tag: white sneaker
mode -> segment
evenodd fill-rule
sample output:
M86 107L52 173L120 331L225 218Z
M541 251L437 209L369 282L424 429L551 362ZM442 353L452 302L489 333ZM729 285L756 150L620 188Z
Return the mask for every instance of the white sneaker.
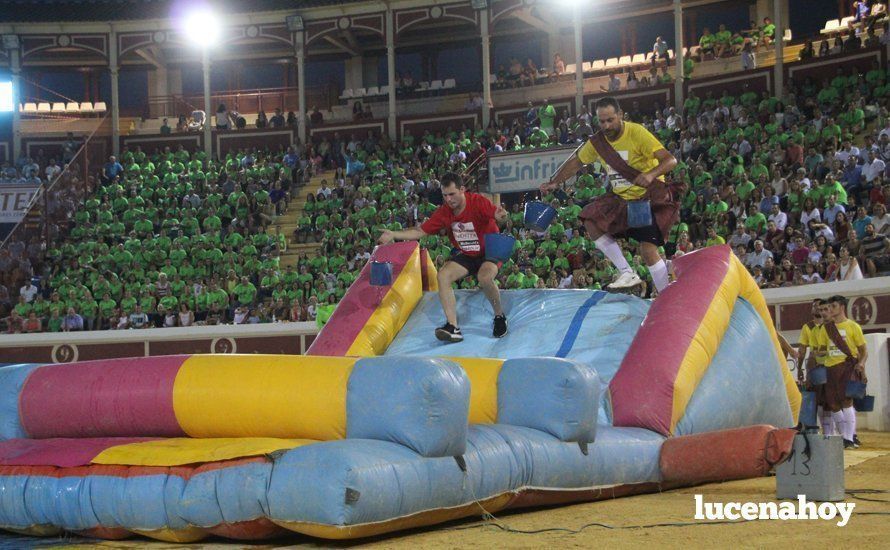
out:
M643 282L636 273L631 271L632 272L625 272L620 275L617 280L610 284L607 288L614 289L619 289L630 288L639 285Z

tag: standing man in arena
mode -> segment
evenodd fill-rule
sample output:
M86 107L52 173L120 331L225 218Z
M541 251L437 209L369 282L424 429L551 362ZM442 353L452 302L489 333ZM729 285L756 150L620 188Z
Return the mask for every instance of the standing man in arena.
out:
M826 414L830 413L843 438L845 448L854 448L858 446L856 435L856 418L852 400L846 396L846 383L854 378L865 381L865 365L867 358L866 344L861 326L846 317L847 298L836 295L828 298L827 316L823 325L823 329L817 333L816 338L822 357L822 362L828 371L827 383L818 387L817 394L818 403Z
M500 302L499 290L495 281L500 265L485 257L484 238L486 234L498 233L498 222L506 221L508 214L500 205L496 207L489 199L477 193L467 192L461 176L455 173L446 173L441 180L441 190L444 201L421 226L400 231L383 231L378 240L381 245L397 240L417 240L427 235L434 235L445 229L454 248L452 256L438 272L439 297L446 317L446 323L435 331L436 337L445 342L459 342L464 339L457 321L456 302L452 284L468 275L476 275L480 287L491 304L494 312L493 337L500 338L507 333L506 317Z
M812 301L811 311L812 319L802 327L798 342L799 347L797 368L798 372L798 381L804 382L804 368L810 370L817 365L816 359L817 339L818 334L822 329L823 320L822 311L822 306L828 303L824 300L820 299L816 299ZM807 355L808 349L810 353L808 358Z
M612 289L632 288L642 282L627 261L615 237L633 238L641 243L641 251L657 290L661 292L669 283L668 269L657 248L663 245L671 227L679 221L679 205L680 189L668 185L660 178L676 167L677 161L651 133L640 124L624 121L623 113L616 98L606 97L597 101L596 110L600 131L594 134L565 161L551 179L540 187L542 194L551 191L578 172L582 166L600 160L606 165L611 190L586 205L580 215L590 238L620 272L619 278L608 287ZM634 209L634 227L628 224L629 207ZM648 225L640 225L639 220L648 220Z

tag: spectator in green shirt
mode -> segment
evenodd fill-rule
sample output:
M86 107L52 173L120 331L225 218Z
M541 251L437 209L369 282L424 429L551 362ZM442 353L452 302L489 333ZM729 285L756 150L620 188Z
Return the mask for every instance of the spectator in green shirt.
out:
M244 306L248 306L253 303L257 295L257 289L249 280L247 276L242 276L239 283L234 287L233 291L237 300L238 305Z

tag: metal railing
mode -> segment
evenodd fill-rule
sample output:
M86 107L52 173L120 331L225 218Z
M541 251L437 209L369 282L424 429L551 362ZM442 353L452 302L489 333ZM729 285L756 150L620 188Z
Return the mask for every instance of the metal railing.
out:
M263 109L270 118L275 108L281 108L285 115L289 111L298 111L298 89L294 87L283 88L249 89L211 93L211 108L214 112L219 104L225 104L228 109L244 113L256 113ZM190 114L193 110L204 110L204 98L202 94L178 94L165 96L150 96L148 102L147 118L172 117ZM338 103L339 91L335 85L326 85L306 88L306 108L311 109L314 105L323 110L330 110L331 106Z

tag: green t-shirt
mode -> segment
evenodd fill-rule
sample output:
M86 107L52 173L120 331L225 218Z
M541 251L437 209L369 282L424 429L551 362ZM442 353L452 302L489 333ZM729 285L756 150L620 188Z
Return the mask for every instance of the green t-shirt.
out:
M256 297L257 291L256 287L251 283L249 282L245 284L240 283L234 287L233 291L238 301L242 305L247 305L252 303Z

